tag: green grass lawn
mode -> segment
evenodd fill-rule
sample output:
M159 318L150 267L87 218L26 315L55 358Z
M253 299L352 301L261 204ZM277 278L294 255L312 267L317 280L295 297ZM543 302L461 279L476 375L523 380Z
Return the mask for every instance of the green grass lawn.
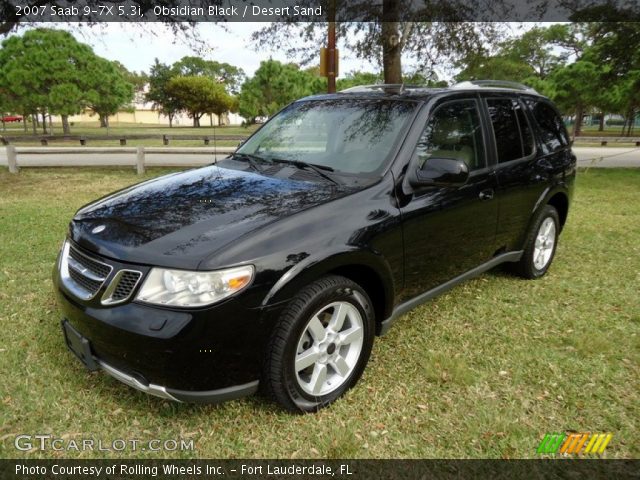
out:
M140 180L131 169L24 169L17 175L0 172L0 457L78 456L73 452L22 453L13 448L15 435L47 433L66 438L129 439L194 439L195 452L85 452L82 457L309 457L348 458L356 457L497 458L536 457L536 448L546 432L613 432L605 458L640 457L640 170L590 170L579 174L573 206L550 273L540 281L523 281L496 270L467 283L404 316L385 337L377 339L369 366L358 386L331 407L317 414L302 416L288 414L258 396L215 406L176 404L140 393L100 373L87 373L63 345L50 277L52 267L70 218L79 206L101 195ZM149 170L147 178L168 170Z

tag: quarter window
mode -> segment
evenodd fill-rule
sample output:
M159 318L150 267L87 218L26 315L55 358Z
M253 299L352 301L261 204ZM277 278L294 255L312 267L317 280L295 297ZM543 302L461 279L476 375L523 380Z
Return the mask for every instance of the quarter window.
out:
M531 99L526 102L531 110L536 121L540 129L540 134L543 153L548 154L556 151L564 147L569 145L569 138L564 124L561 118L552 107L545 102Z
M452 158L465 161L471 171L485 166L485 157L482 133L477 104L475 100L461 100L448 102L438 107L430 118L419 140L416 151L420 169L431 158Z
M488 99L487 103L494 133L498 158L498 162L502 163L526 157L533 153L534 145L534 141L530 125L520 104L512 99Z

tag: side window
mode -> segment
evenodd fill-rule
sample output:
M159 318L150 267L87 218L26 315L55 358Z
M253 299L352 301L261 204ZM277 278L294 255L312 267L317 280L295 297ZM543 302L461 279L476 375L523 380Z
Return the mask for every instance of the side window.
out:
M526 157L532 154L534 150L534 142L535 144L533 133L531 127L524 110L520 103L515 103L514 106L516 113L520 130L522 140L523 144L523 155Z
M543 101L529 99L526 103L530 109L539 127L543 154L551 153L569 145L570 141L564 124L561 118L557 113L550 105Z
M418 143L416 151L420 168L431 158L451 158L465 161L471 171L485 167L485 153L482 132L476 100L460 100L445 103L439 106L430 117Z
M531 128L524 112L520 104L512 99L488 99L487 103L495 138L498 158L498 162L502 163L526 157L533 153L534 145L534 140Z

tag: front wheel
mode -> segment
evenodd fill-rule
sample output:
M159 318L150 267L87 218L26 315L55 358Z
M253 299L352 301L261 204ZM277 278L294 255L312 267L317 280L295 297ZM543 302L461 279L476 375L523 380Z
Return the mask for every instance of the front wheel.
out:
M312 412L326 406L338 398L358 381L368 361L374 338L374 315L370 299L361 287L347 278L336 276L326 276L307 286L292 300L283 313L270 341L262 383L267 394L288 410L300 412Z
M526 237L524 252L519 262L514 265L515 272L522 277L529 279L534 279L542 277L548 270L555 255L560 227L559 216L556 209L550 205L546 205L538 215Z

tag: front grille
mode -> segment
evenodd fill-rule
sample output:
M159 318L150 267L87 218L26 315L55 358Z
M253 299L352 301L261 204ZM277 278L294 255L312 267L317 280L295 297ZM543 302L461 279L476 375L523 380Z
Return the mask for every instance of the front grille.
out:
M88 269L97 276L103 278L103 279L107 277L111 271L112 267L108 265L97 260L95 260L84 254L72 245L70 245L69 256L78 262L84 267Z
M132 296L143 275L141 271L126 269L120 269L110 278L113 266L106 263L93 256L82 252L68 241L63 248L60 265L60 278L69 291L82 300L90 300L98 293L109 277L110 279L99 302L104 305L110 305L125 302Z
M102 298L102 304L111 304L124 302L132 295L142 275L141 271L129 270L120 270L114 277Z
M83 300L87 300L95 296L105 282L111 272L113 267L97 259L82 252L68 241L64 247L62 254L60 269L61 278L66 287L75 295Z
M96 281L86 277L81 273L70 267L69 270L69 276L77 285L81 287L89 293L95 295L101 286L103 282Z

